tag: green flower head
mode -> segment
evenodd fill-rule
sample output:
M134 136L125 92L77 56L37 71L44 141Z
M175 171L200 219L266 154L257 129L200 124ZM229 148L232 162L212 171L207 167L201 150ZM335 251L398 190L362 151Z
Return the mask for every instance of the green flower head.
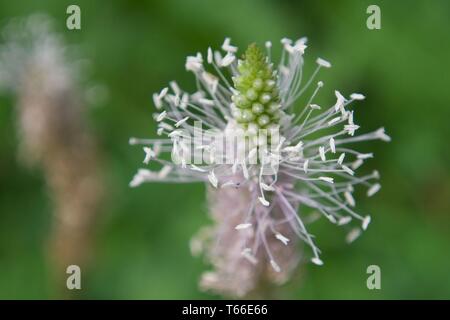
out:
M232 114L236 121L246 127L250 124L254 124L259 128L266 128L271 125L277 125L282 114L277 83L277 74L261 49L255 43L248 46L242 60L238 61L238 70L239 74L233 78L236 93L232 97Z

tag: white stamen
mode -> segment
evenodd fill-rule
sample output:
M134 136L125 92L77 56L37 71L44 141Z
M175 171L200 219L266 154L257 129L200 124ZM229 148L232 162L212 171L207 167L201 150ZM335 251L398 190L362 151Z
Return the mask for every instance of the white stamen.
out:
M214 106L215 104L213 100L206 99L204 98L200 98L199 101L199 103L209 106Z
M302 43L306 44L308 40L309 39L305 36L303 37L302 37L296 41L298 43Z
M131 182L130 180L129 186L133 188L138 186L145 182L147 177L152 177L154 173L147 169L139 169L138 171L133 178Z
M334 106L336 112L343 107L343 105L345 101L345 99L340 92L336 90L335 93L337 100L336 104Z
M323 261L318 257L315 257L310 260L315 264L319 266L323 265Z
M182 135L182 131L180 130L176 130L168 134L168 137L173 138L174 138L178 137Z
M235 182L231 181L228 181L224 183L221 185L221 188L230 187L230 186L235 187L237 186Z
M376 170L374 170L372 174L375 179L379 179L380 177L379 172Z
M360 228L354 228L348 233L346 237L346 241L347 243L351 243L357 239L361 234L361 232Z
M340 115L339 117L336 117L332 119L329 121L328 120L328 125L331 126L340 121L341 119Z
M283 45L287 44L291 44L292 42L292 40L288 38L284 37L286 38L282 38L280 41Z
M272 267L275 270L273 271L280 272L281 272L281 270L279 266L274 260L270 260L270 263Z
M366 230L371 221L371 217L369 216L367 216L363 219L362 224L362 229L365 230Z
M294 146L290 146L283 148L283 151L288 152L299 152L301 149L303 145L303 142L301 141Z
M381 189L381 185L377 183L372 186L371 186L367 192L367 196L370 197L374 195L376 193Z
M363 163L363 160L362 159L358 159L352 163L351 166L352 169L355 170L360 167Z
M344 130L348 131L349 135L353 136L356 130L360 128L359 127L358 125L345 125L344 128Z
M222 62L222 56L220 52L218 51L214 51L214 58L216 65L221 66Z
M153 97L153 102L155 106L158 110L162 108L162 102L160 98L159 99L159 95L158 93L154 93L152 97Z
M169 124L165 122L160 122L158 125L158 127L165 129L167 131L173 131L174 129L174 127Z
M189 118L190 117L186 117L182 119L175 123L175 127L177 127L177 128L186 122Z
M284 245L288 245L288 243L290 240L286 237L279 233L276 233L275 236L277 239L281 241Z
M210 73L206 72L203 72L202 75L203 78L214 95L216 93L219 82L219 79L215 76Z
M205 93L202 91L196 91L195 93L191 94L191 100L195 102L196 102L200 101L198 100L205 97Z
M170 96L171 99L174 105L178 107L180 102L180 97L178 94L174 96Z
M308 46L304 44L306 43L300 42L296 42L296 43L292 48L294 52L297 52L303 55L305 50L307 47Z
M267 207L268 206L271 204L263 197L258 197L258 198L261 203L262 204Z
M166 95L168 91L168 88L166 87L162 89L158 96L159 101L160 100L163 99Z
M157 122L161 122L166 117L167 113L165 110L159 114L156 119Z
M288 52L289 54L293 54L295 51L293 46L289 43L284 43L284 46L283 46L287 53Z
M348 173L348 174L353 176L354 175L354 171L350 169L350 168L345 165L343 165L341 166L344 171Z
M345 191L344 194L344 196L348 204L352 207L356 206L355 205L355 201L354 198L350 192L349 191Z
M335 142L334 138L332 136L329 141L330 148L332 152L332 153L336 153Z
M339 227L340 226L348 224L352 219L350 216L347 216L340 218L338 222Z
M320 148L319 146L319 151L320 157L322 161L326 161L325 150L325 149L322 145Z
M389 142L391 141L391 138L385 133L385 129L383 128L381 128L377 130L376 133L377 138L381 139L382 141Z
M319 179L326 182L331 183L335 182L333 181L335 180L331 177L326 177L322 176L317 179Z
M208 64L212 64L213 60L213 53L211 48L209 47L208 46L207 55L207 60Z
M188 94L184 93L182 96L179 107L184 110L186 109L188 104L189 96Z
M342 153L339 157L337 162L338 162L339 165L342 165L343 162L345 157L345 153Z
M203 64L202 66L203 61L200 53L198 53L197 56L189 56L187 57L185 66L186 70L191 71L195 73L202 70L203 68Z
M358 154L357 158L359 159L363 159L364 161L364 159L373 158L373 153L367 153L365 154Z
M254 255L252 253L250 248L245 248L241 253L243 257L244 257L250 262L255 265L259 262L258 261Z
M222 43L222 47L230 45L231 39L230 37L226 37L224 40L223 45Z
M321 66L326 68L330 68L331 67L331 63L321 58L317 58L316 63Z
M305 161L303 165L303 169L305 173L307 173L309 161L309 159L305 160Z
M156 153L149 147L143 147L143 149L145 153L145 157L143 161L144 164L148 164L151 158L155 157L156 155Z
M226 67L230 65L235 59L235 58L234 54L233 54L229 52L230 53L227 53L225 57L222 60L221 66L224 67Z
M329 214L330 215L325 215L325 216L331 223L335 224L337 222L335 217L333 215Z
M177 81L171 81L169 84L171 88L175 94L175 95L179 96L181 94L181 90L176 82Z
M139 139L134 137L132 137L129 139L129 143L130 145L134 145L139 144Z
M350 96L351 99L356 100L364 100L365 98L366 97L362 94L358 93L352 93Z
M224 43L222 45L222 49L227 52L233 52L231 53L237 52L237 47L231 45L230 43L231 39L229 38L225 38Z
M310 104L311 109L320 110L321 108L319 105L315 104Z
M253 225L250 223L241 223L243 224L239 224L234 228L237 230L241 230L246 229L251 227Z
M348 114L348 124L350 125L354 125L353 116L353 111L349 111Z

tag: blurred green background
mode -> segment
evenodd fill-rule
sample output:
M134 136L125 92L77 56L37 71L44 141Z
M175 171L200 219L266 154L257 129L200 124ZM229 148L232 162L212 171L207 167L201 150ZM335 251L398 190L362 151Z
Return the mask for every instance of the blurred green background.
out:
M175 299L219 298L198 290L197 281L206 267L201 258L191 258L188 245L190 237L202 226L209 223L204 202L204 186L149 184L130 190L128 183L143 159L142 149L128 145L129 136L156 137L151 96L175 78L182 87L193 88L193 77L184 70L185 57L198 51L206 52L208 46L219 47L227 35L241 48L254 41L262 44L266 39L278 44L282 37L297 38L308 35L307 64L312 65L317 55L330 60L334 67L320 74L326 85L321 95L322 100L332 104L335 88L344 93L363 92L368 100L358 104L355 116L362 133L384 126L393 139L392 143L372 142L364 144L363 150L374 150L375 158L367 163L361 170L379 169L383 190L371 199L360 198L360 211L372 214L372 226L353 245L345 245L343 230L324 222L313 224L311 230L323 252L324 266L302 265L301 272L280 290L279 297L288 299L335 298L389 299L450 298L450 144L450 3L446 1L241 1L174 0L158 1L0 1L0 20L2 27L11 17L24 16L37 11L47 13L55 19L57 31L63 33L68 44L80 45L83 56L92 62L90 78L102 83L108 88L109 98L103 105L89 109L90 124L99 141L104 157L103 168L107 175L108 201L98 228L94 259L90 270L83 273L82 290L74 294L77 298ZM17 161L17 136L15 128L14 96L2 95L0 103L0 298L51 298L56 294L46 256L46 248L52 215L52 208L41 171L23 168ZM82 29L77 31L66 30L66 7L78 3L82 12ZM380 265L382 273L382 290L371 290L366 287L366 267L372 264ZM382 29L370 31L366 26L366 7L377 3L381 9Z

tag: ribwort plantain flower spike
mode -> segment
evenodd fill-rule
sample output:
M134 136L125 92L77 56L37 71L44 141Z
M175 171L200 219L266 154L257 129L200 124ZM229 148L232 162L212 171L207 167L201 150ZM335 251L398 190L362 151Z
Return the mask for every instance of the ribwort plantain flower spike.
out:
M245 127L252 126L256 128L266 128L271 125L276 126L281 116L282 112L280 108L278 89L276 86L276 72L272 71L272 66L260 48L255 44L251 44L245 52L244 59L238 62L238 75L233 77L234 88L238 91L232 97L233 104L231 104L232 114L236 121Z
M145 182L205 182L208 186L208 199L213 225L203 229L190 241L193 254L204 253L215 270L204 274L200 283L202 288L231 296L246 296L265 282L283 283L300 261L299 239L311 248L311 261L318 266L323 264L314 236L308 232L307 225L321 216L331 223L348 230L347 241L353 242L370 223L370 216L357 213L354 209L356 202L352 194L357 186L365 188L368 196L373 196L380 188L378 171L363 175L356 174L360 166L374 154L356 151L350 144L371 140L391 141L383 127L371 133L356 135L360 127L355 123L350 104L365 98L361 93L353 93L347 98L338 91L334 91L336 102L327 107L318 105L314 99L325 83L314 81L320 69L331 67L331 63L321 58L316 59L317 66L309 78L305 78L303 71L306 37L295 41L285 38L281 40L282 50L280 62L275 68L272 61L272 42L265 42L265 51L253 43L248 47L240 60L236 56L238 49L226 37L221 51L208 48L205 61L201 53L186 58L186 69L194 73L198 90L192 93L181 90L176 82L171 82L168 87L153 95L153 100L158 113L154 115L158 125L157 134L166 137L161 139L130 139L131 145L144 144L144 164L158 163L162 168L156 171L145 168L139 169L129 185L135 187ZM166 160L165 154L171 154L172 161Z

